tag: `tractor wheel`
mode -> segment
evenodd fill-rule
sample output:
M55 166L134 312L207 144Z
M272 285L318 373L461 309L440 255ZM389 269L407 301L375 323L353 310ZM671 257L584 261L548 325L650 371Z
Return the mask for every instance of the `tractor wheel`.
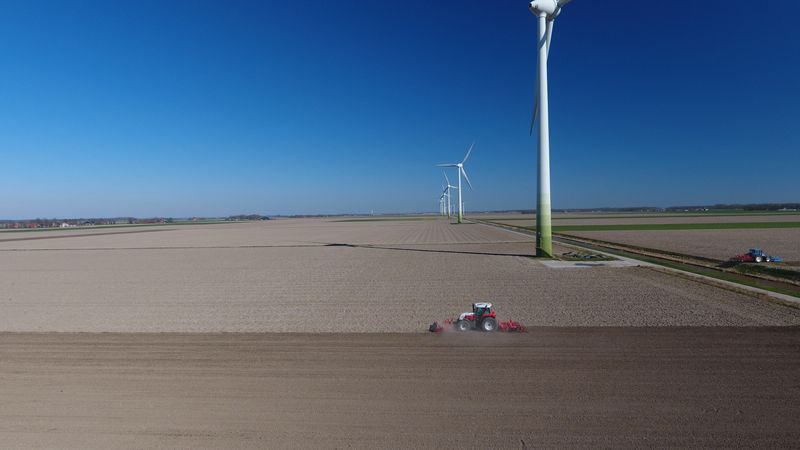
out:
M755 262L759 263L763 262L763 257L761 256L756 256L755 258Z
M488 317L483 320L481 324L481 328L483 331L490 332L496 331L498 327L497 320L492 317Z
M465 320L461 320L456 323L456 329L459 331L466 331L470 330L471 327L469 321Z

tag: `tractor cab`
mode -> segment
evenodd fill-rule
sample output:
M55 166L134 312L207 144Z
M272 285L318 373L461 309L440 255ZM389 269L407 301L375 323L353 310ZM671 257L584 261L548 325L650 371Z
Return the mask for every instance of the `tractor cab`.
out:
M481 303L476 303L472 304L473 313L478 321L485 316L494 316L492 309L492 303L479 302Z

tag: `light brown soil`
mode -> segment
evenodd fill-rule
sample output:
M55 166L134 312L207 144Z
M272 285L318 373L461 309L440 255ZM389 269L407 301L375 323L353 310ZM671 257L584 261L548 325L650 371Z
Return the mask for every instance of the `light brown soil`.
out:
M531 238L475 224L448 225L447 220L342 222L332 219L282 219L278 220L252 223L145 227L111 229L25 232L18 232L0 235L0 250L63 249L80 249L173 248L188 247L193 248L318 245L334 244L436 244L519 242L531 242Z
M44 331L48 333L0 333L0 446L10 448L406 448L789 447L798 442L800 407L800 328L552 328L556 325L799 325L800 311L643 268L552 269L529 257L533 252L532 238L483 225L450 225L443 221L337 223L323 220L281 220L267 223L164 227L156 231L116 234L82 232L85 236L50 233L17 233L0 244L0 331ZM527 334L423 333L429 323L462 311L479 298L494 301L501 316L536 326ZM333 331L329 334L278 333L243 334L218 331ZM200 334L142 333L197 330ZM99 331L103 333L53 333L49 331Z
M800 442L800 333L798 329L705 329L549 329L536 329L525 335L334 334L330 335L271 334L251 335L225 334L188 335L142 334L0 334L0 441L5 448L107 449L112 448L501 448L786 448Z
M289 220L263 223L175 227L166 231L3 242L0 251L0 331L174 332L422 332L435 320L440 321L469 309L471 303L482 299L494 302L501 318L511 318L530 325L566 326L739 325L800 325L800 311L643 268L609 268L551 269L532 259L533 245L529 237L483 225L451 225L441 220L397 222L338 223L321 220Z
M767 252L781 257L787 261L800 261L800 229L790 228L788 229L742 229L720 230L665 230L566 232L566 234L601 240L698 256L722 260L726 260L737 254L744 253L750 248L757 247Z
M800 214L717 214L706 214L688 213L684 215L673 213L644 213L640 212L630 213L571 213L553 212L552 220L564 225L595 224L599 223L618 224L641 223L693 223L746 222L769 222L800 221ZM471 214L469 218L503 222L508 221L515 223L521 220L535 221L536 214Z
M754 215L732 216L727 215L717 216L660 217L656 215L649 217L636 216L632 217L621 216L610 218L600 218L580 219L555 215L552 222L554 226L609 225L660 224L691 224L714 223L751 223L800 222L800 215L776 215L758 216ZM531 227L536 225L535 216L526 215L510 220L501 218L493 221L500 223L518 226Z
M726 260L753 247L761 248L771 254L777 255L788 261L800 261L800 228L787 228L785 229L737 229L705 230L663 230L567 231L565 234L589 238L722 260ZM611 218L585 219L573 219L571 214L554 215L553 226L584 225L653 224L691 223L744 223L800 221L800 215L767 215L763 216L749 215L736 216L662 217L655 215L645 218L621 215ZM535 226L535 215L508 215L496 217L496 222L516 226L528 227ZM529 218L525 220L503 220L516 218Z

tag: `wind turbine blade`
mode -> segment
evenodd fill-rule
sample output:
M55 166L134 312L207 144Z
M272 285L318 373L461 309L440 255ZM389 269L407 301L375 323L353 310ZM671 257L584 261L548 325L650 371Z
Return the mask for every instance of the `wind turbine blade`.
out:
M547 20L546 23L546 30L545 35L546 43L545 41L546 51L546 57L549 58L549 53L554 24L554 20Z
M473 142L469 148L464 158L461 162L462 165L468 158L475 144L474 140Z
M449 180L445 172L443 170L443 174L446 180L448 186L450 186Z
M573 0L558 0L557 2L559 6L563 6L572 1Z
M437 164L436 167L457 167L457 164Z
M465 171L462 166L462 168L460 170L468 184L471 190L472 188L473 190L473 186L472 186L470 181Z
M538 114L539 102L539 82L538 69L537 74L535 90L533 109L532 116L530 124L529 135L533 136L532 134Z

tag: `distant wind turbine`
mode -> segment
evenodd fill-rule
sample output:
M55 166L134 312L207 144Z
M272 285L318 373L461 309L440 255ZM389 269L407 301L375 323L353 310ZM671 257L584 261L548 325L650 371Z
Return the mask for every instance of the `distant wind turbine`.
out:
M449 179L446 174L447 173L443 172L446 181L447 201L447 214L448 218L450 218L452 214L451 202L450 200L451 196L450 191L452 189L457 189L457 187L450 184Z
M538 64L536 90L536 96L530 129L531 135L538 115L539 120L538 139L538 188L536 218L536 242L537 256L542 257L552 257L552 234L550 180L549 134L548 87L547 64L552 34L555 19L560 13L563 6L572 0L534 0L529 3L529 9L538 19Z
M472 188L471 183L464 169L464 164L468 158L475 144L474 145L474 141L469 148L464 158L460 163L448 164L438 164L437 167L456 167L458 171L458 208L458 223L461 224L463 220L463 208L462 197L461 176L463 175L469 186L471 190Z

